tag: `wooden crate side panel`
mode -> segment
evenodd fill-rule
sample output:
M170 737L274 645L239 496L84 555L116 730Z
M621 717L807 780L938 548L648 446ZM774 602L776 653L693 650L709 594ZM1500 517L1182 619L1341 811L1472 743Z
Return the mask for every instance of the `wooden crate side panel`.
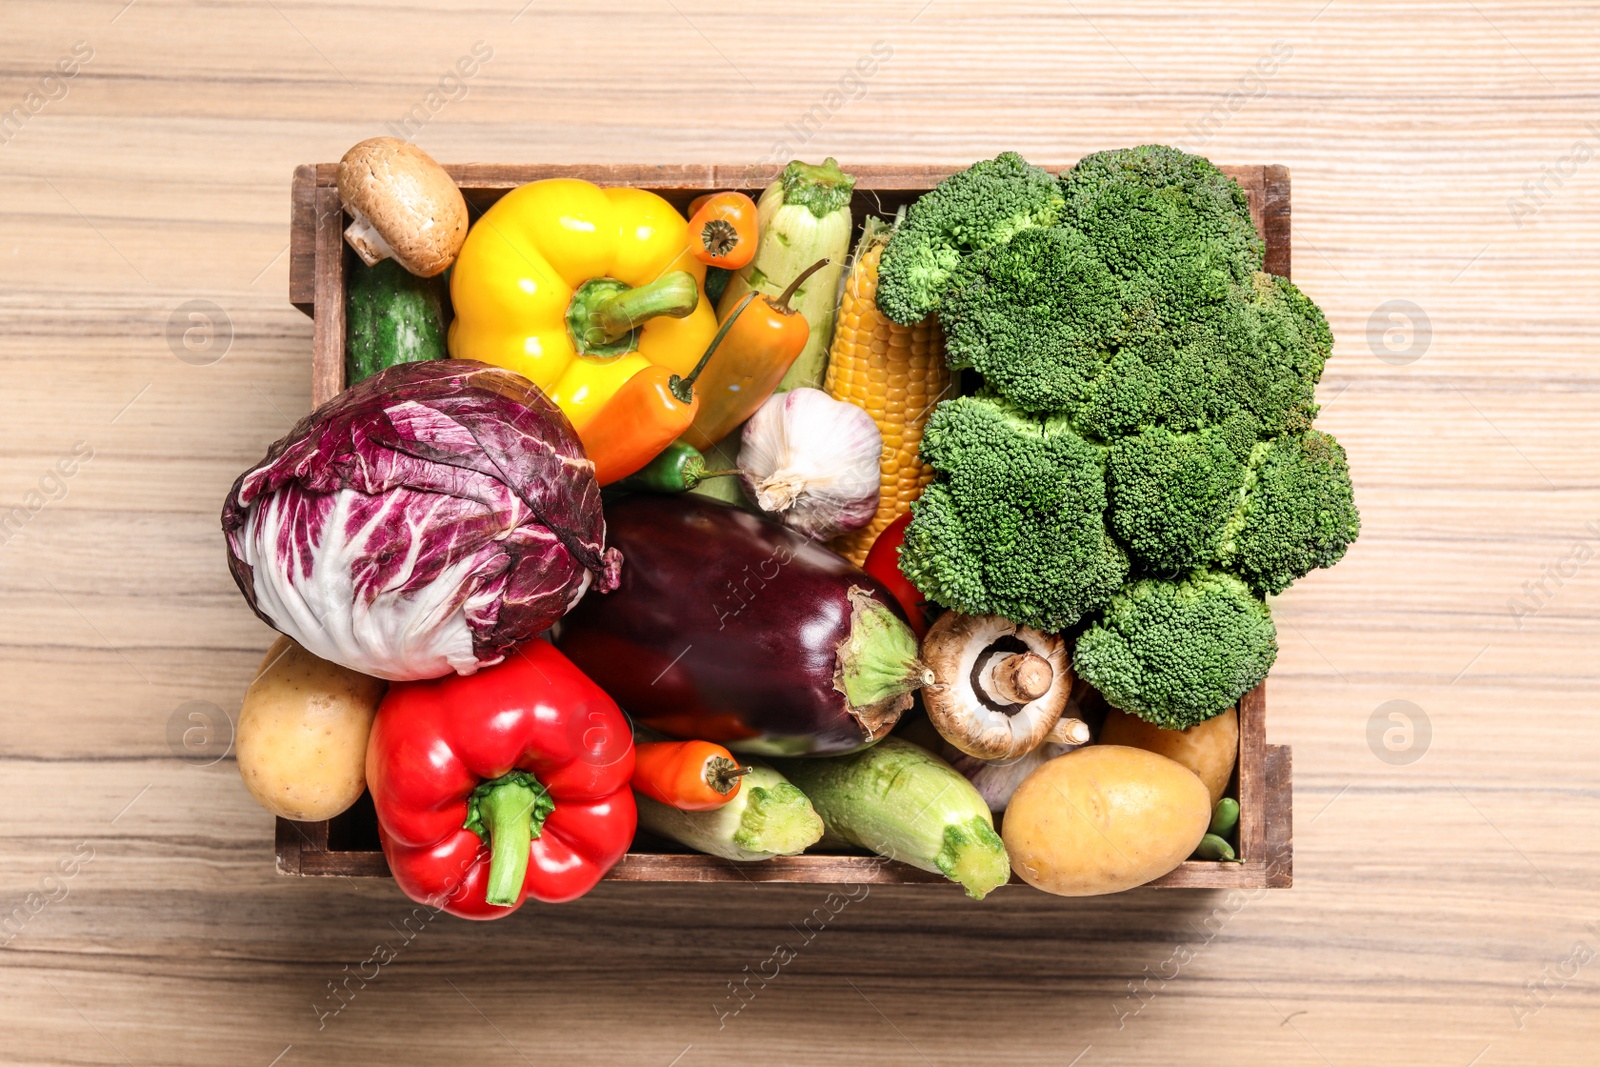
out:
M950 884L942 876L872 856L811 854L743 864L694 853L631 852L606 875L606 880L636 882L754 883L759 882L794 883ZM1266 751L1265 790L1266 822L1271 828L1266 854L1260 859L1238 863L1188 861L1170 873L1147 884L1146 888L1289 888L1292 883L1292 755L1287 746L1269 746ZM295 824L278 820L278 866L281 873L310 876L377 877L390 873L382 853L366 851L328 852L314 850L316 828L321 826L325 844L326 824ZM1013 875L1011 884L1025 884Z
M343 236L344 216L336 188L319 187L317 191L315 225L316 262L314 285L316 308L313 318L313 363L312 406L317 408L338 394L344 387L344 359L346 307L344 290L346 253Z
M291 189L291 213L289 265L291 303L308 316L313 316L315 304L316 236L316 201L317 195L316 167L312 165L299 165L294 171Z
M1264 863L1266 834L1265 729L1266 683L1264 682L1241 699L1238 708L1239 730L1239 755L1237 761L1237 797L1240 807L1239 836L1239 856L1247 863Z

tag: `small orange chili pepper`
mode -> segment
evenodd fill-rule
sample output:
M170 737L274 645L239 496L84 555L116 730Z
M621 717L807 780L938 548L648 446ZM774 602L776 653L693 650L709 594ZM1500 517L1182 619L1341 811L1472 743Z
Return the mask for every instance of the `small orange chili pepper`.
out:
M686 811L707 811L722 807L738 794L741 776L749 771L740 765L726 748L706 740L648 742L636 745L634 769L631 784L636 791L669 806Z
M690 252L699 262L730 269L736 269L747 265L756 253L759 225L757 204L749 197L739 191L713 194L695 209L689 221Z
M789 300L807 278L830 261L824 258L800 273L776 300L755 292L756 304L742 316L725 341L721 355L709 365L699 379L700 403L687 436L689 443L703 450L712 446L748 418L770 397L808 341L809 327L803 315L789 306Z
M690 428L701 402L693 387L712 356L756 294L750 293L719 329L693 371L684 378L656 365L633 374L596 415L586 431L584 441L588 456L594 462L596 479L602 487L639 471Z
M720 194L716 192L702 194L694 198L689 204L686 211L686 216L692 218L711 198Z

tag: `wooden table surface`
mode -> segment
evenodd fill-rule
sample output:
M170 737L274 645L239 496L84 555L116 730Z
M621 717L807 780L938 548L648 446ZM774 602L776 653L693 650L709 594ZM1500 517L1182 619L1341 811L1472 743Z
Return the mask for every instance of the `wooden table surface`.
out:
M0 452L0 1061L9 1064L789 1064L1594 1065L1600 1029L1600 730L1593 717L1600 607L1600 346L1595 329L1600 237L1600 11L1581 4L1298 2L1166 5L924 2L757 5L700 0L248 2L7 0L0 8L0 348L6 379ZM527 908L497 925L421 921L388 882L286 880L272 870L272 820L249 801L224 750L226 723L270 635L245 609L225 570L216 516L227 485L308 407L310 323L286 301L289 177L296 162L335 160L356 139L399 129L444 161L753 163L834 154L846 162L967 162L1006 148L1053 160L1149 140L1176 143L1225 163L1283 163L1293 170L1294 279L1326 309L1338 337L1319 421L1348 447L1364 518L1363 536L1338 568L1306 578L1275 604L1283 649L1272 677L1269 739L1295 746L1296 887L1273 893L1139 892L1071 901L1008 887L979 905L944 887L861 888L828 904L825 887L604 885L577 904ZM795 955L773 975L776 945Z

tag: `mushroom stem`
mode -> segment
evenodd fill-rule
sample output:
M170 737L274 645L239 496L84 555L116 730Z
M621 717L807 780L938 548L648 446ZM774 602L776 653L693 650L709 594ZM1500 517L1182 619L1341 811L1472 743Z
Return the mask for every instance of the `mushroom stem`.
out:
M345 230L345 237L350 246L358 255L366 266L371 267L384 259L394 257L394 251L379 231L364 214L353 208L347 209L354 219Z
M1049 692L1055 675L1048 661L1034 652L1012 654L997 663L989 675L987 688L991 697L1001 704L1027 704Z
M1086 723L1080 719L1064 716L1057 721L1046 734L1043 743L1079 746L1087 744L1091 738L1090 730Z

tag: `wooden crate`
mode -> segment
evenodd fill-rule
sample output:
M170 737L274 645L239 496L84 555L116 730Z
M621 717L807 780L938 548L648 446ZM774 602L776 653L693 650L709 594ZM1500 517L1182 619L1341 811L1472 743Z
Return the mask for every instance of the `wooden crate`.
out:
M1240 800L1240 863L1189 861L1149 885L1168 888L1283 888L1292 885L1292 765L1289 747L1265 745L1265 684L1245 696L1239 706L1240 750L1232 794ZM337 196L335 163L298 166L293 179L290 260L290 300L313 320L312 400L320 406L344 387L345 279L354 257L342 240L346 219ZM809 854L741 864L699 854L641 835L634 849L605 876L611 880L645 882L948 883L940 876L863 854ZM574 176L602 185L625 185L651 189L682 209L698 194L733 188L756 194L774 175L770 168L685 165L528 165L464 164L445 167L460 186L475 217L507 191L532 180ZM375 813L365 796L353 809L331 820L313 823L276 822L277 865L281 873L304 876L381 876L389 872L377 839ZM1266 248L1265 269L1286 278L1290 274L1290 178L1284 166L1222 167L1243 187ZM937 166L845 166L859 178L851 207L858 221L868 213L889 216L957 169Z

